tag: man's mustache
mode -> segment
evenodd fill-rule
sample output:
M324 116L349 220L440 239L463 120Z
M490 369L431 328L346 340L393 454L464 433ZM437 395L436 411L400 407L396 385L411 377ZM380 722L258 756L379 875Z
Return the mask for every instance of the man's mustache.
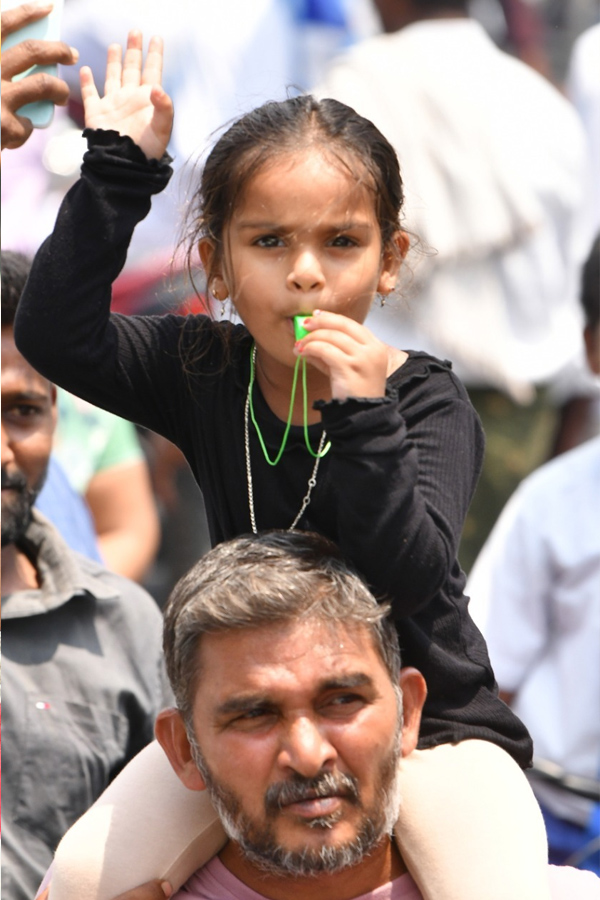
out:
M27 489L27 482L25 477L21 472L16 472L11 475L7 473L3 468L1 471L1 489L14 489L22 492Z
M272 785L268 788L265 797L265 804L267 811L276 812L293 803L319 798L333 796L343 796L355 804L359 802L359 792L357 779L343 773L322 773L312 778L305 778L301 776L296 776L292 779Z

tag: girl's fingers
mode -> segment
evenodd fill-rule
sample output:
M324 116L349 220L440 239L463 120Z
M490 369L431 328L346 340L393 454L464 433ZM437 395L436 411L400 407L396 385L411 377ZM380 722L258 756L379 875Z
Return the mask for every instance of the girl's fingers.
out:
M141 79L142 84L161 85L163 62L163 42L161 38L157 36L153 36L150 41Z
M308 357L314 354L321 354L325 349L335 347L343 353L346 357L351 357L358 352L362 351L365 345L357 342L354 337L340 331L327 329L320 329L312 334L312 338L303 338L298 349L301 350L301 355Z
M90 102L98 99L99 95L95 84L92 71L90 67L84 66L80 70L80 83L82 100L85 106L86 102Z
M301 356L321 371L328 375L331 384L332 398L343 399L351 396L358 397L381 397L385 396L387 369L387 354L364 355L360 358L350 356L338 346L324 342L319 342L306 350Z
M369 345L358 345L351 337L333 332L323 333L323 339L315 337L311 340L304 339L302 345L296 348L296 353L309 362L319 361L330 368L334 368L340 371L351 371L356 374L363 373L368 376L373 372L387 372L387 348L380 342Z
M383 346L381 341L373 335L367 327L345 316L336 313L322 312L307 320L306 328L309 334L301 340L300 345L303 349L307 349L316 342L324 342L340 346L349 355L369 349Z
M117 92L121 87L122 69L122 47L118 44L112 44L108 46L107 57L106 76L104 88L104 94L106 95Z
M160 85L154 85L150 93L150 99L160 120L163 130L168 130L168 134L170 134L173 116L173 103L170 97Z
M305 327L309 333L319 333L324 329L347 334L360 343L367 343L372 336L372 334L366 326L342 314L319 310L314 312L313 316L307 319Z
M150 99L154 107L154 114L152 122L153 128L158 137L162 140L165 145L168 143L173 123L173 106L172 101L168 94L164 91L160 85L155 85L152 89L150 95Z
M141 80L142 60L142 34L138 31L130 31L128 37L127 46L124 58L122 76L122 85L138 86Z

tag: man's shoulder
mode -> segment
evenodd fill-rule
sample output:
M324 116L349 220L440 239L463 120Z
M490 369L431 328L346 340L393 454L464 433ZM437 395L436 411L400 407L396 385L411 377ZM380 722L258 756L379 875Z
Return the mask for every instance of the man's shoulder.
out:
M600 878L590 871L585 871L566 866L549 866L551 893L552 900L590 900L600 900Z
M112 635L111 639L116 648L120 643L127 653L138 651L146 653L152 651L154 655L162 656L162 635L163 619L162 614L154 598L141 586L125 577L111 571L95 561L87 558L74 551L70 551L76 560L81 576L85 591L94 598L94 620Z
M40 583L39 588L22 591L3 597L3 616L8 619L29 617L46 614L58 609L73 600L86 596L93 599L92 613L95 618L110 620L111 627L118 627L128 634L138 631L142 636L161 632L162 616L156 603L149 593L138 584L109 570L101 564L71 549L62 538L55 526L35 509L23 541L23 549L35 562Z
M156 604L149 593L139 584L107 568L102 564L74 550L69 550L89 585L97 584L99 593L104 594L108 591L114 594L135 596L140 599L140 603L151 603L154 607Z
M116 611L126 619L145 619L149 616L157 622L162 623L162 615L153 597L139 584L108 569L94 560L86 557L75 551L70 551L75 559L78 567L83 575L91 593L98 599L100 611L106 606L112 607L117 599Z

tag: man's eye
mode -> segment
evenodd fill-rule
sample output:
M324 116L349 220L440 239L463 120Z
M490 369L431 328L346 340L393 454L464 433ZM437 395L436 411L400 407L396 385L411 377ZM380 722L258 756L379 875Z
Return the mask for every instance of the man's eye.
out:
M255 719L269 714L269 710L262 708L257 708L250 710L246 711L241 717L247 719Z
M261 727L270 723L275 719L276 714L272 709L266 708L258 707L255 709L248 710L238 715L230 721L229 726L237 730L249 730Z
M40 414L44 411L38 406L27 404L21 404L15 407L12 410L14 416L18 418L29 418Z
M344 693L329 698L324 705L325 710L328 710L334 714L344 714L352 712L365 705L366 701L364 697L359 694L353 693Z
M234 721L239 722L255 722L275 715L274 711L268 707L258 707L248 710L239 715Z
M282 241L278 236L274 235L265 235L260 237L255 241L255 245L261 247L267 248L271 248L278 247L282 245Z

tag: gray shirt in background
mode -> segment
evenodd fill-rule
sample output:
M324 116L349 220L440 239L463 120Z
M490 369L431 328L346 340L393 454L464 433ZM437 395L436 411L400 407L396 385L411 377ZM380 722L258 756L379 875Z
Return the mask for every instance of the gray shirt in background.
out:
M21 546L36 565L41 579L41 589L17 592L2 598L3 641L2 652L3 735L2 748L3 801L2 832L2 895L5 900L31 900L52 858L55 847L68 828L82 815L127 762L152 740L155 717L162 707L173 703L164 669L162 650L162 616L156 604L141 587L70 550L52 525L36 512Z

